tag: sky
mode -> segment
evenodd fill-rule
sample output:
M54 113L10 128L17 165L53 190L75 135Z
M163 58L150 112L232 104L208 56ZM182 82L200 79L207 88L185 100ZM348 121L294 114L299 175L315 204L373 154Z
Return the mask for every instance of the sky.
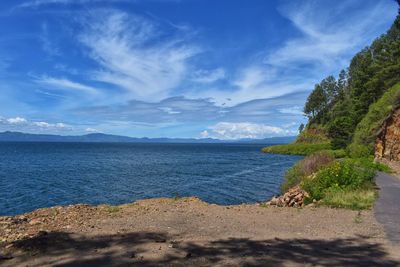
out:
M221 139L260 138L295 135L300 124L306 121L302 111L305 100L315 84L328 75L337 76L340 70L348 66L352 56L386 31L394 20L397 13L397 3L392 0L251 0L24 0L1 0L0 6L0 131L19 131L33 133L76 135L91 133L104 133L140 137L217 138Z

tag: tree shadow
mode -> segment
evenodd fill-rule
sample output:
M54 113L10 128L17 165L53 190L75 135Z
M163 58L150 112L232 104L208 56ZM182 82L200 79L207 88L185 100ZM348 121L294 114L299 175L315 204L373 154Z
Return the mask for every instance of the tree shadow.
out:
M297 239L283 239L253 240L242 238L234 238L204 242L194 242L178 241L178 237L156 232L140 232L112 235L92 236L72 234L63 232L53 232L18 241L13 244L15 256L12 260L0 261L0 265L9 266L18 266L22 265L37 266L49 265L54 266L205 266L223 265L260 266L308 265L339 266L399 266L400 263L391 259L380 244L368 242L368 238L360 236L350 238L329 240Z

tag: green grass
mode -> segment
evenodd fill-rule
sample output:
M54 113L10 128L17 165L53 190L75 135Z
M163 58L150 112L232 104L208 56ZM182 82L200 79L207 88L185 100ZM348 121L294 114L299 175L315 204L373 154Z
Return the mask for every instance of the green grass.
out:
M108 207L107 205L107 212L112 213L110 214L114 213L117 213L122 209L118 206L113 206L109 205Z
M386 118L400 103L400 84L397 84L390 89L376 102L370 106L367 114L357 126L356 131L355 131L352 144L349 146L349 150L355 152L351 152L357 156L366 156L365 153L372 154L376 137L377 132ZM360 150L363 154L365 155L360 155Z
M372 188L368 189L346 190L334 190L326 193L325 197L322 201L322 204L332 207L352 209L354 210L371 209L376 199L376 194L375 189Z
M299 155L307 156L319 151L325 150L329 150L332 148L331 147L330 143L311 144L303 143L293 143L291 144L281 145L277 145L263 148L262 151L265 153L278 154Z

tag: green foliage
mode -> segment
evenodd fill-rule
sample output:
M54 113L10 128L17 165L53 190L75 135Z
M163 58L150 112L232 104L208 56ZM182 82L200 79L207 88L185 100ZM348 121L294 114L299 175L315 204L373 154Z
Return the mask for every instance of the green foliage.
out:
M328 150L332 149L330 143L311 144L303 143L291 143L293 144L281 145L277 145L263 148L262 151L265 153L278 154L299 155L304 155L304 156L313 154L314 153L323 150Z
M325 130L317 126L311 126L313 127L309 127L301 132L297 138L295 143L320 144L323 143L330 143L330 139L328 138Z
M350 133L353 131L354 125L350 117L339 117L335 119L334 119L330 122L328 126L328 130L329 134L332 139L332 146L334 149L338 149L345 148L350 141L351 137Z
M360 159L345 159L332 164L303 180L301 185L306 191L310 193L311 198L319 200L324 199L329 193L343 191L343 192L359 190L359 189L371 187L377 169L377 165L373 163L371 159L367 158L362 158Z
M306 126L302 123L301 123L298 130L300 134L302 133L305 127Z
M373 151L375 141L377 132L386 118L394 109L400 105L400 82L387 91L378 101L371 105L367 114L357 126L354 136L352 145L351 147L363 146L367 147L370 152Z
M311 155L298 162L286 172L285 176L285 180L281 188L282 192L286 192L290 188L300 184L303 179L308 176L320 170L321 168L330 164L336 159L330 154L326 152L318 152Z
M373 148L363 145L353 143L348 146L347 151L348 155L352 158L368 157L369 156L373 154Z
M322 150L319 152L324 153L325 153L333 157L334 158L344 158L348 155L347 154L346 150L342 149L336 149L338 150L331 149L329 150Z
M376 198L376 191L372 188L364 188L366 189L348 190L329 190L327 191L323 200L323 204L332 207L352 209L354 210L371 209L373 205ZM359 222L360 221L356 219L355 222Z
M356 132L356 127L368 112L370 105L378 101L386 91L400 82L400 16L398 16L392 26L387 33L376 39L370 46L365 48L354 56L348 70L341 70L337 82L333 76L329 76L316 85L307 100L304 110L309 119L308 126L317 124L326 129L331 140L332 148L336 149L345 148L352 142L354 134L357 145L360 144L371 146L376 128L378 127L390 107L384 104L391 101L385 96L381 104L374 107L376 113L370 115L368 119L359 126Z
M312 120L316 118L318 114L319 114L325 109L327 102L327 98L326 94L323 89L319 84L316 84L314 89L309 96L306 102L304 109L304 113Z

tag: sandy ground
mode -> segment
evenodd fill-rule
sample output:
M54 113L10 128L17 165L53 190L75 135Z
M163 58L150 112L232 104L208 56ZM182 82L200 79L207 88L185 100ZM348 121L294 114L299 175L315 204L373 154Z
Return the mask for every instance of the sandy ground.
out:
M258 205L220 206L207 204L195 198L184 198L180 199L156 199L140 201L130 204L116 207L79 205L44 209L14 217L0 217L0 266L304 266L400 266L400 248L388 242L381 226L374 218L372 211L355 211L320 207L316 208L307 207L302 209L290 208L265 207Z

